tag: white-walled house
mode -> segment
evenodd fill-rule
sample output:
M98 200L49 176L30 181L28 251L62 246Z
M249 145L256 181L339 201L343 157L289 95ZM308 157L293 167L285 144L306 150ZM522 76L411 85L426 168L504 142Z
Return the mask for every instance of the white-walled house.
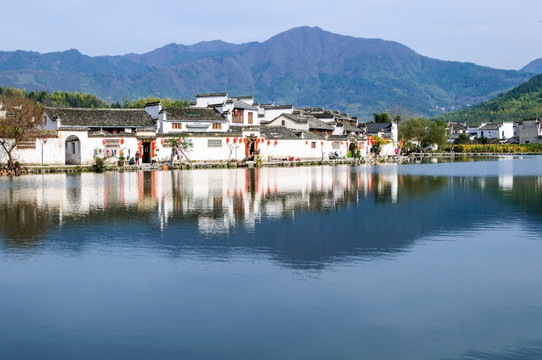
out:
M188 108L166 107L161 110L158 115L157 128L157 133L162 134L170 134L184 132L225 132L229 131L229 122L219 112L212 108Z
M268 127L279 126L283 126L291 130L298 131L308 131L313 132L319 134L327 135L331 135L334 130L334 126L327 124L313 116L308 115L294 114L282 114L265 125Z
M294 105L283 105L265 104L259 106L259 111L258 115L260 120L260 124L267 124L272 120L283 114L292 114L294 111Z
M470 138L468 126L467 128L466 123L448 122L447 138L447 142L449 143L453 143L459 136L460 135L464 135Z
M226 91L221 93L198 94L196 96L196 103L191 106L193 107L201 108L212 107L224 104L228 97Z
M253 96L249 96L229 97L226 92L222 93L200 94L196 95L196 104L191 104L191 108L215 108L229 123L229 128L255 128L260 126L259 112L259 108L254 105L254 100Z
M506 140L514 136L514 122L504 122L500 124L490 123L484 123L478 128L476 134L478 138L484 137L488 139Z
M56 147L60 146L64 148L62 152L52 149L44 150L44 162L51 164L71 164L75 165L92 164L95 156L99 156L111 158L117 158L121 156L128 158L135 155L136 151L139 151L144 162L149 162L154 155L154 148L153 141L156 137L156 126L151 116L144 109L101 109L57 108L46 107L43 113L43 130L57 132L56 141L49 137L49 141L57 143ZM52 152L57 155L51 157Z
M366 129L365 135L370 136L376 136L387 139L391 140L396 143L398 140L398 128L397 123L393 122L389 123L365 123Z

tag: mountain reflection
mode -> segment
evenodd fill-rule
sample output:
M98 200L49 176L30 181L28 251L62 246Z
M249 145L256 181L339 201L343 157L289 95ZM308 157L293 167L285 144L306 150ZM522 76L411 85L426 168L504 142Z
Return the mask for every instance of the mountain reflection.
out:
M151 172L29 176L0 183L0 235L7 248L35 247L42 243L65 241L79 248L86 242L113 241L117 238L128 238L143 241L147 247L158 247L175 257L187 247L205 250L217 257L227 256L239 249L262 252L277 259L281 263L298 268L318 268L341 258L390 256L407 250L419 238L440 231L450 233L492 222L505 213L507 220L529 216L537 227L542 220L542 177L458 177L403 175L390 171L379 173L368 167L330 167L271 168L234 170L202 170L183 172Z

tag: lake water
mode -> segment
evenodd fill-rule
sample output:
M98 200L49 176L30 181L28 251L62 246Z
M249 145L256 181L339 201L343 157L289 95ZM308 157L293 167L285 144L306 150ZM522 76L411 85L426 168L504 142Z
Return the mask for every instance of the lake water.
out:
M256 170L202 170L171 172L39 175L0 179L0 359L500 359L542 359L542 157L506 158L488 161L394 166L267 168Z

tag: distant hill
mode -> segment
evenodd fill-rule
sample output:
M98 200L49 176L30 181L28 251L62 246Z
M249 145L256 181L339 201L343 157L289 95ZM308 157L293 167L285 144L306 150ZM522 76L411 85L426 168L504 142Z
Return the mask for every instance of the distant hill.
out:
M470 108L445 114L437 118L444 121L465 122L469 125L477 125L483 122L517 121L527 119L532 119L542 117L542 74L534 77L528 81L506 93L501 95L494 99L477 105Z
M521 69L521 71L527 72L535 74L542 74L542 58L538 59L537 59L531 62Z
M472 64L437 60L422 56L405 46L395 42L376 39L366 39L334 34L315 27L299 27L279 34L261 43L231 44L220 41L203 42L190 46L170 44L145 54L89 57L75 50L42 54L28 51L0 52L0 86L10 86L30 90L50 90L78 91L95 94L107 101L113 101L151 96L191 99L198 93L227 91L231 95L254 95L261 103L292 104L299 106L319 106L342 110L369 120L374 112L384 112L396 107L418 115L432 116L487 100L524 82L533 75L523 72L499 70Z

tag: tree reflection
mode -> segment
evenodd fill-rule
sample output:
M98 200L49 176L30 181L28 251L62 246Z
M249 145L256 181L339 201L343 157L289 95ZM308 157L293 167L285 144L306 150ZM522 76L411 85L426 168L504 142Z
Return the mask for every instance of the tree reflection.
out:
M35 202L31 203L27 202L18 202L14 204L4 203L0 204L0 214L1 232L5 238L6 246L18 248L36 246L38 242L44 238L49 228L52 219L48 210L37 206Z

